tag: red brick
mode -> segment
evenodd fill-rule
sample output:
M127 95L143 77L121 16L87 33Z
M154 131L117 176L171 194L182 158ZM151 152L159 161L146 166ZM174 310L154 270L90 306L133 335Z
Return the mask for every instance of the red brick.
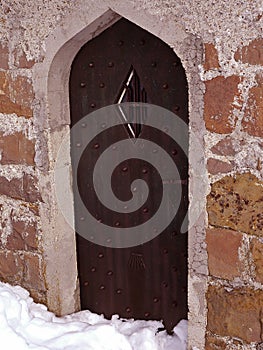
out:
M4 43L0 44L0 69L3 69L7 70L8 68L8 58L9 52L8 48L7 43Z
M261 315L263 304L263 290L255 290L248 288L238 289L228 292L220 287L210 286L207 294L208 316L207 328L209 332L222 336L226 336L239 338L248 343L253 342L262 342L261 329Z
M5 113L9 114L14 113L19 116L23 116L27 118L32 117L32 104L34 96L33 91L32 84L27 77L22 76L18 76L15 78L11 77L10 73L4 72L0 72L0 113Z
M31 288L35 290L45 290L45 283L43 277L41 263L39 256L31 254L32 253L25 253L24 256L25 271L24 275L23 286L27 288Z
M35 145L33 141L27 139L21 132L10 135L3 136L3 133L0 132L0 149L2 157L1 162L3 164L21 164L34 165Z
M0 251L0 279L5 282L12 283L20 283L22 279L23 273L23 262L20 256L14 252L12 252Z
M257 39L253 40L250 44L241 48L236 52L234 57L236 61L241 61L244 63L248 63L252 65L263 65L263 39L261 38L262 39Z
M32 251L36 249L37 249L37 239L36 224L34 223L27 223L23 221L16 221L12 220L12 231L10 235L8 235L7 239L7 243L5 247L10 250L25 250Z
M242 234L231 230L223 229L207 229L206 239L208 256L208 261L209 273L214 276L230 280L234 278L239 276L242 269L242 265L239 259L238 251L241 246L242 242Z
M236 119L233 115L234 104L233 104L235 96L239 98L240 94L238 90L238 85L241 79L237 76L231 76L226 78L222 77L217 77L211 80L205 82L206 88L204 99L204 116L206 127L209 131L216 132L222 134L231 133L235 127Z
M255 277L256 281L263 284L263 243L262 243L257 239L253 239L251 244L251 248L252 258L254 263L255 269Z
M242 122L243 129L251 135L261 137L263 137L263 77L257 76L257 86L251 88L250 90L248 99L244 113L245 115Z
M205 51L204 49L205 55L204 63L203 65L205 70L216 69L214 68L219 68L218 53L214 45L210 43L206 43L205 46Z
M231 138L231 137L228 136L223 139L219 141L216 145L211 148L211 150L214 154L221 155L228 155L232 156L236 154L236 152L233 146L233 142Z
M26 174L24 174L22 178L15 178L9 181L5 178L6 177L0 176L0 194L8 196L12 198L23 200L27 202L35 202L42 199L36 187L36 178L30 175Z
M216 174L223 173L227 173L233 170L233 165L219 160L213 158L209 158L207 161L207 169L209 173L214 175Z

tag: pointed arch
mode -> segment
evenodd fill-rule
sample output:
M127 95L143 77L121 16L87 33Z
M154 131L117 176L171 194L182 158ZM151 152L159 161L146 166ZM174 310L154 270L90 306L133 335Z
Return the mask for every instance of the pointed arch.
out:
M68 94L68 84L71 64L76 54L83 45L114 23L121 17L125 17L160 38L172 48L180 58L185 69L189 87L190 129L201 141L204 133L204 129L202 117L203 99L203 85L199 76L198 67L202 59L202 44L199 39L189 34L172 18L164 22L160 18L152 16L142 11L138 12L128 1L120 1L118 5L114 0L109 0L99 4L94 3L87 9L86 7L78 8L62 21L56 29L46 40L46 56L44 61L35 65L33 75L36 97L40 102L40 114L45 117L35 122L41 123L46 137L46 145L49 158L49 171L43 171L40 183L41 191L46 204L41 208L40 215L43 233L43 251L45 259L48 307L58 314L66 314L79 310L79 293L77 275L75 232L68 224L60 212L54 189L54 181L52 171L61 141L69 131L70 118ZM205 249L197 247L197 242L204 239L205 215L204 212L190 230L189 247L189 296L190 342L203 348L206 317L205 293L206 289L206 266L202 265L202 271L195 268L194 261L206 261L206 254ZM206 173L202 154L196 154L190 133L190 152L189 156L190 170L190 191L194 190L196 176ZM65 156L65 164L68 168L68 181L71 182L70 167L70 151ZM199 203L190 204L191 210L195 210L195 205L202 205L205 201L205 192L200 193ZM73 197L69 205L69 213L73 213ZM195 253L199 248L198 257Z

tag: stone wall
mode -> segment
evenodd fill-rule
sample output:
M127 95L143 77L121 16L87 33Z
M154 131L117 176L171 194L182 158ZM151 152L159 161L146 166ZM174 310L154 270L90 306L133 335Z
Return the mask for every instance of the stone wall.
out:
M0 149L1 156L0 167L0 223L1 227L0 246L0 279L13 284L20 284L29 290L31 294L37 301L46 302L46 292L43 260L41 248L41 238L42 232L39 214L39 205L42 201L41 195L38 188L38 179L39 173L35 163L35 159L37 140L34 128L33 111L35 102L31 68L35 62L27 59L25 53L17 48L12 49L10 42L2 39L0 47Z
M256 39L241 47L234 53L228 65L220 60L220 53L212 43L205 44L205 59L203 67L203 76L206 86L204 116L207 132L206 136L207 168L210 175L211 189L207 199L208 226L206 236L209 275L207 297L207 304L208 308L206 345L206 349L234 349L245 348L247 343L251 349L262 344L262 309L263 305L262 278L263 255L262 236L263 223L262 208L263 193L262 170L262 138L263 102L262 72L263 58L263 39Z
M65 133L68 122L64 119L67 97L61 98L62 93L56 84L58 77L66 75L64 58L69 51L73 59L85 35L85 29L101 15L110 10L144 27L167 42L181 58L188 78L190 94L190 137L196 136L202 145L202 159L207 167L206 172L196 160L195 148L190 146L190 188L195 188L195 174L199 174L205 189L198 199L191 195L190 201L192 206L199 200L205 209L203 214L204 220L198 221L190 232L189 247L189 349L256 349L263 347L262 313L263 307L263 243L262 239L263 217L262 210L263 188L263 91L262 87L263 75L262 5L260 0L251 1L239 0L206 0L176 1L156 0L116 1L58 0L52 1L6 0L1 2L0 17L0 242L0 280L26 287L35 299L45 303L58 314L75 311L78 307L78 294L76 276L71 277L70 266L76 264L72 239L65 239L66 226L58 215L59 209L56 202L52 172L58 147ZM90 39L111 22L104 16L91 28L86 40ZM79 33L79 37L65 48L66 42ZM57 71L50 68L57 59ZM54 79L52 88L48 88L48 81Z

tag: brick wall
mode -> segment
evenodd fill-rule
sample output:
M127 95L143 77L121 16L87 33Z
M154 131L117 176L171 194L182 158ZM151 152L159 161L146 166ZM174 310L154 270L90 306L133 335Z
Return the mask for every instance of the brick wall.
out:
M214 45L210 43L205 45L205 54L203 67L206 90L204 98L204 116L207 132L207 168L210 175L211 190L207 197L208 228L206 234L206 239L208 255L209 283L207 294L207 302L208 308L206 346L206 350L220 349L261 348L262 344L263 276L263 216L262 209L263 191L262 172L263 100L262 74L263 54L263 40L253 40L247 46L239 47L231 61L231 67L220 64L219 53Z
M9 42L3 41L0 46L0 163L0 280L14 284L18 284L28 289L36 301L46 302L45 283L43 269L41 243L41 229L39 219L39 204L42 200L38 187L38 178L39 174L35 162L35 153L36 139L33 124L34 90L32 84L31 71L34 61L28 61L23 51L16 49L11 50Z

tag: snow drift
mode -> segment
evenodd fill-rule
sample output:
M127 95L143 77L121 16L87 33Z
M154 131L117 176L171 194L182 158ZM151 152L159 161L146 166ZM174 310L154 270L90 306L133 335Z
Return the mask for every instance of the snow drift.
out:
M186 350L187 346L187 320L182 320L174 329L174 336L169 336L165 331L157 333L157 329L163 327L162 323L158 321L148 321L140 320L120 319L118 315L114 315L111 320L107 320L101 315L94 314L89 311L83 311L63 317L56 317L53 313L49 312L44 305L34 303L28 292L24 289L18 286L13 287L8 284L0 283L0 329L1 349L22 350L28 349L47 350L141 350Z

